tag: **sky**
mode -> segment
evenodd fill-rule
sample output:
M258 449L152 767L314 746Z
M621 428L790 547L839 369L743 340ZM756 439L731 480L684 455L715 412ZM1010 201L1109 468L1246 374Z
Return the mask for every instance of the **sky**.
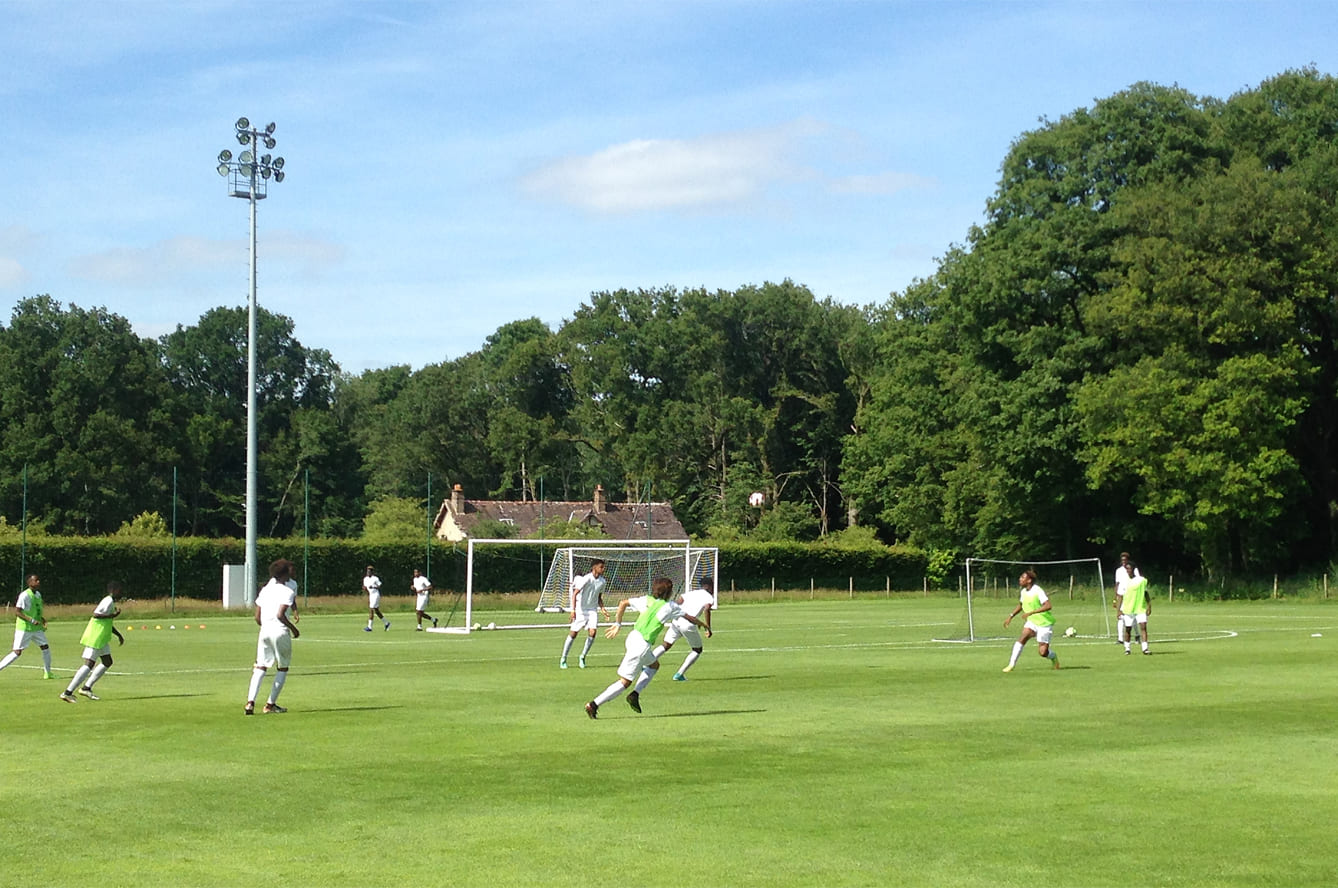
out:
M501 325L536 316L556 330L597 292L625 288L730 289L788 279L845 305L879 304L935 270L937 260L981 221L1007 150L1021 134L1144 80L1222 99L1287 70L1308 65L1338 75L1338 4L1326 2L953 2L710 0L491 0L484 2L141 0L0 0L0 105L11 121L0 133L0 325L19 301L43 293L65 306L102 307L129 320L140 336L158 338L220 306L244 306L249 294L250 201L232 198L215 169L221 148L239 152L233 122L274 123L286 174L257 205L257 294L261 306L292 319L303 346L326 349L347 373L404 364L417 368L476 352Z

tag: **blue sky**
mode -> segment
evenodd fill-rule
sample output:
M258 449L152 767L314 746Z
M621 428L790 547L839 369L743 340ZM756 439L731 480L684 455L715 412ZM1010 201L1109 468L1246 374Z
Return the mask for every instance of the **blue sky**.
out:
M0 322L22 298L44 293L67 305L105 306L152 338L193 323L211 307L246 304L248 211L213 170L220 148L234 149L233 121L273 122L288 176L259 207L259 299L266 308L292 317L303 345L328 349L347 372L407 363L417 368L474 351L501 324L535 315L556 328L597 290L662 287L726 289L789 278L846 304L878 303L934 270L936 258L980 220L1007 148L1021 133L1143 79L1222 98L1306 63L1338 74L1338 3L1238 2L668 2L209 2L0 0L0 95L10 123L0 136L6 171L0 204Z

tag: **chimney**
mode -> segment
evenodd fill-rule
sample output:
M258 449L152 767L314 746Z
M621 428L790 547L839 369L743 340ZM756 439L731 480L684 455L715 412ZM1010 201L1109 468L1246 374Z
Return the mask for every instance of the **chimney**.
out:
M456 515L461 515L464 511L464 500L462 486L458 483L453 485L450 503L451 511Z
M604 491L602 485L597 485L594 491L593 511L597 514L605 512L605 506Z

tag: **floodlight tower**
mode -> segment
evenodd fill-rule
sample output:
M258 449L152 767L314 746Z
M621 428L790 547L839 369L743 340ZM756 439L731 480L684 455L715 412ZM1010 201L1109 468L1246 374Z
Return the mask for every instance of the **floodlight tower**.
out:
M253 127L247 117L240 117L235 124L235 138L245 148L235 160L230 150L224 149L219 153L217 171L222 177L230 177L230 196L248 200L250 207L250 248L248 326L247 430L245 511L246 531L244 576L245 580L244 601L251 604L257 590L257 468L258 452L256 339L257 333L257 202L265 198L269 178L281 183L284 178L284 158L258 154L260 146L273 151L277 143L273 136L276 126L272 121L263 130Z

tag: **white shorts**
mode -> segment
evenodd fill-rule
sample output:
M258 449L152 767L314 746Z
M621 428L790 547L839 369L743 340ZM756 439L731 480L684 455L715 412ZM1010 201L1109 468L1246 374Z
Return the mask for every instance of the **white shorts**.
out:
M685 638L693 649L699 649L703 647L702 634L696 625L680 619L672 622L666 631L663 642L666 646L676 643L679 638Z
M369 609L374 610L379 609L381 594L378 590L377 592L368 592L369 600Z
M1146 625L1148 618L1147 613L1138 613L1136 614L1121 614L1120 617L1123 625L1127 627L1132 627L1136 621L1139 625Z
M640 675L643 668L654 662L653 649L637 631L633 630L627 639L625 655L618 669L617 673L620 678L635 682Z
M415 610L419 611L423 611L427 609L430 593L423 592L421 593L417 593L416 600Z
M109 644L100 648L84 647L82 655L82 659L87 660L93 660L103 656L110 657L111 653L111 646Z
M1038 626L1029 621L1024 625L1035 632L1036 639L1039 644L1050 644L1053 635L1054 625L1044 626Z
M577 632L583 629L590 630L595 630L598 626L599 614L597 608L596 610L584 611L576 610L573 615L570 627L570 631Z
M256 666L266 668L276 665L282 669L287 669L291 661L292 643L292 638L286 627L281 627L277 630L262 628L259 635L257 646Z
M21 651L31 644L35 643L42 647L49 646L44 630L30 630L15 629L13 650L17 651Z

